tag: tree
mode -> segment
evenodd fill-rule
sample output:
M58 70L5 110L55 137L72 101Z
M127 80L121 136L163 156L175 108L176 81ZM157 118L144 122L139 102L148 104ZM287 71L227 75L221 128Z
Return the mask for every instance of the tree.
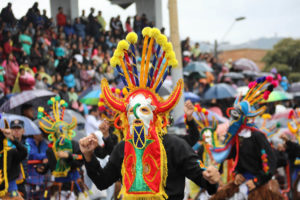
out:
M267 64L263 71L269 71L274 67L276 68L278 72L289 77L291 76L291 72L300 72L300 40L296 40L291 38L287 38L280 41L274 46L272 50L268 51L266 55L263 59L263 61ZM299 76L292 76L291 79L292 77L295 81L295 78Z

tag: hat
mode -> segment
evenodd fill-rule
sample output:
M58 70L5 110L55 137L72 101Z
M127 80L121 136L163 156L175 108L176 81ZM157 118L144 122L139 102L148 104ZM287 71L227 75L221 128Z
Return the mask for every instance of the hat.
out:
M10 124L10 128L24 128L24 121L16 119L16 120L11 121Z

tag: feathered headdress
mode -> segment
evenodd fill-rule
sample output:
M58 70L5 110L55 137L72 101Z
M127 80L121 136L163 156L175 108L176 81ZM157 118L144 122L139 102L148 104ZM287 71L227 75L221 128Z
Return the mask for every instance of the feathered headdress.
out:
M212 148L213 158L219 163L223 162L226 159L230 152L232 145L234 142L233 138L238 135L239 132L245 127L254 127L253 120L254 118L264 113L266 109L266 106L262 106L259 104L268 99L270 95L274 88L278 87L278 83L275 79L274 81L272 76L268 76L266 77L259 77L256 81L250 82L248 86L249 88L248 92L246 93L245 97L239 96L236 99L233 106L227 110L227 115L230 117L231 121L228 131L223 142L223 147Z
M45 111L43 107L38 107L38 119L40 119L39 123L40 127L45 133L49 134L48 137L49 141L53 142L52 148L54 153L61 151L66 151L72 153L72 145L71 140L76 134L74 130L77 125L77 121L74 116L71 123L67 123L64 119L64 114L65 110L68 105L65 100L61 100L59 96L53 97L48 101L48 105L52 108L50 114ZM60 159L56 155L57 163L56 168L53 172L54 177L66 177L70 169L70 166L68 166Z
M165 134L164 127L168 124L167 116L170 110L175 106L181 95L183 87L183 81L179 80L173 92L166 101L159 96L158 92L171 69L177 65L177 63L171 42L167 42L167 37L156 28L145 27L142 31L144 38L141 59L140 71L137 68L135 45L138 39L137 34L132 32L127 35L126 40L121 40L118 44L113 56L110 61L111 65L116 68L125 86L122 92L124 96L123 98L116 97L109 88L107 80L103 79L101 83L102 92L106 105L113 109L119 115L115 120L115 125L123 131L125 138L125 149L122 170L122 180L123 186L120 194L126 199L163 199L167 198L164 188L166 183L167 173L167 159L161 136Z

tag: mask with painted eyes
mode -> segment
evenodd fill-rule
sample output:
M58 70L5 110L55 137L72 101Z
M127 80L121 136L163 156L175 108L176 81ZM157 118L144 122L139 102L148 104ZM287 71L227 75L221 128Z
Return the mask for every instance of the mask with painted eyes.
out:
M139 148L143 148L146 143L147 135L148 137L148 132L150 127L150 123L153 122L153 111L155 110L155 106L151 105L152 100L150 99L152 98L147 98L141 94L139 94L135 96L130 98L129 103L127 107L127 116L130 127L130 132L129 134L133 135L135 147Z

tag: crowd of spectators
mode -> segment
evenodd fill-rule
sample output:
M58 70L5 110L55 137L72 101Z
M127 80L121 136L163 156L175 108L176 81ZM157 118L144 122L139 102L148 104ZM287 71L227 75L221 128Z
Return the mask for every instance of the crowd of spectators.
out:
M70 20L66 15L63 7L58 7L58 14L53 18L49 18L45 9L40 11L37 2L32 6L22 18L16 19L13 12L11 3L8 3L6 7L1 10L0 18L0 89L2 96L12 93L35 89L45 89L50 90L58 94L70 104L75 109L83 108L77 98L81 92L93 85L99 85L102 79L106 78L112 86L116 86L121 82L116 71L110 66L109 61L116 47L119 40L123 39L128 32L135 31L141 38L141 32L144 27L148 26L153 27L154 23L148 20L145 14L127 18L125 22L121 21L120 16L112 17L109 22L104 19L101 11L96 12L93 7L87 16L84 9L79 17ZM212 68L212 73L205 73L205 77L193 76L185 75L185 91L193 92L201 97L209 88L214 83L227 83L235 86L236 82L223 75L229 71L232 65L231 60L225 63L221 63L210 53L200 51L200 43L192 43L189 37L181 42L183 67L194 61L202 61ZM142 49L142 40L138 40L141 42L137 44L137 62ZM243 80L245 85L252 80ZM164 27L160 31L164 33Z
M40 11L36 2L21 19L16 19L12 10L12 4L8 3L6 7L1 10L0 17L0 64L2 67L0 72L3 78L0 84L2 95L34 89L47 89L57 93L68 102L72 104L76 107L78 103L78 94L89 87L94 84L99 84L104 77L112 84L118 84L118 78L113 68L109 65L109 61L119 40L123 38L128 32L135 31L141 37L141 30L147 26L153 26L152 22L148 21L146 15L130 17L127 18L125 24L121 21L120 16L112 17L108 23L104 18L101 11L95 12L94 8L90 8L90 13L86 16L84 9L79 17L74 19L69 19L64 12L62 7L58 7L58 14L53 18L48 18L46 10ZM138 45L138 49L141 49L141 45Z

